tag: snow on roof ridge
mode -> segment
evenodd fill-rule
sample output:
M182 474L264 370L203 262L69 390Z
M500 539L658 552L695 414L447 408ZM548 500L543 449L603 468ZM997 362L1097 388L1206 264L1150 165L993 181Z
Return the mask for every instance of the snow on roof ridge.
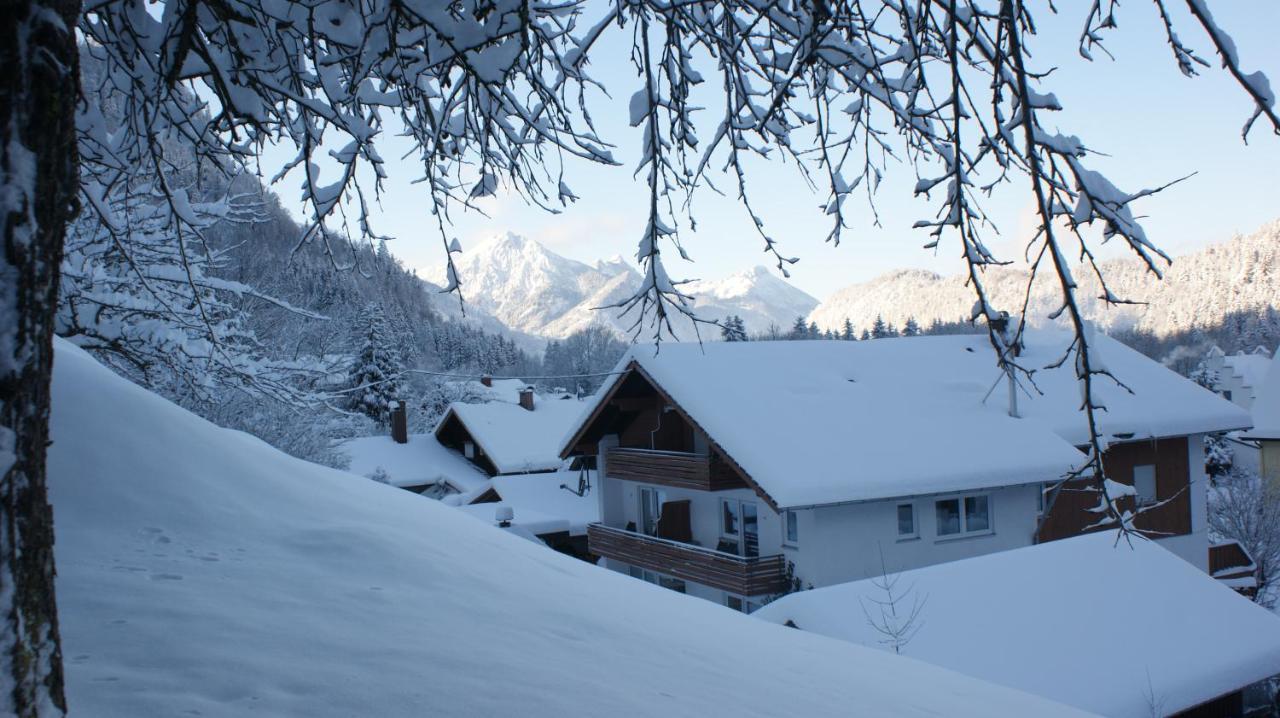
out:
M990 487L972 484L975 476L1022 476L1021 484L1056 479L1081 460L1075 447L1088 439L1083 416L1078 409L1078 385L1070 369L1038 369L1032 377L1039 394L1022 393L1017 420L1006 415L1004 401L988 397L1003 390L988 341L978 334L884 339L858 342L798 341L666 345L656 356L651 347L632 347L619 363L620 368L635 360L780 507L808 506ZM1110 410L1100 418L1103 431L1110 436L1136 440L1240 428L1250 423L1242 410L1101 333L1095 340L1108 365L1135 393L1104 386L1098 391ZM1021 361L1032 368L1049 366L1058 359L1069 336L1064 332L1029 330ZM597 392L592 408L605 397L608 385Z

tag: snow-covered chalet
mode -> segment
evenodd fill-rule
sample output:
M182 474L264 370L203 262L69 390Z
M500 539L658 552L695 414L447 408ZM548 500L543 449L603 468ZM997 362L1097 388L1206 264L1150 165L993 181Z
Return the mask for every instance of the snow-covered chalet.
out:
M1088 436L1071 362L1055 369L1069 338L1057 332L1028 332L1018 361L1037 372L1011 389L985 336L930 336L855 342L823 341L682 344L635 348L620 362L620 375L600 390L563 445L561 456L597 456L599 521L588 528L589 549L615 570L746 611L796 587L818 587L1010 549L1081 533L1092 522L1096 493L1063 491L1044 517L1044 488L1081 463ZM1135 486L1134 502L1153 507L1138 518L1136 526L1203 571L1208 562L1202 435L1249 425L1247 412L1106 336L1097 336L1094 355L1129 387L1100 384L1101 428L1110 447L1103 461L1112 480Z

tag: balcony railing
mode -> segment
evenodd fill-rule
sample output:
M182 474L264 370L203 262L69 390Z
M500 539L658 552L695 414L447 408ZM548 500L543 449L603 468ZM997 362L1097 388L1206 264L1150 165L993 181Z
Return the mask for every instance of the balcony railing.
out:
M784 556L778 555L746 558L710 549L646 535L596 523L588 526L588 544L590 553L743 596L758 596L779 593L786 589L786 572Z
M606 475L611 478L681 488L709 491L744 488L747 484L724 462L707 454L615 447L606 451Z

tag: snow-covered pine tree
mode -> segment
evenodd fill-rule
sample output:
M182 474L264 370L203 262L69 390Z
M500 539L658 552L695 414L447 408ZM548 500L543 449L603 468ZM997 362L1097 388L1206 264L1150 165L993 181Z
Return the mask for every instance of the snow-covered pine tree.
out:
M359 338L359 350L351 366L345 391L349 409L364 414L384 426L389 424L392 402L400 397L399 378L403 370L400 354L389 335L384 308L379 304L374 303L367 306L364 313L364 319Z
M874 339L885 338L891 336L888 326L881 315L877 314L873 322L870 334L870 337Z
M921 335L921 330L914 317L908 317L900 334L905 337L911 337Z
M723 341L730 342L736 342L747 341L747 336L744 323L741 317L736 315L730 315L723 320L721 324L721 336Z
M840 339L847 341L852 341L856 339L853 326L850 319L846 317L843 324L840 335Z
M807 322L803 316L798 316L793 323L792 327L788 333L786 338L790 340L801 340L809 338L809 330Z

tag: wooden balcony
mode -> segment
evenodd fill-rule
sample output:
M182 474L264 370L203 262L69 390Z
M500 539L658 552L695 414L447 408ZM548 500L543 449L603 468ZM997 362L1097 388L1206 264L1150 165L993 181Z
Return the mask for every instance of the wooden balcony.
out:
M613 447L606 451L606 474L609 478L682 488L709 491L745 488L746 484L726 462L710 455L658 450Z
M588 526L588 546L590 553L661 573L744 596L758 596L779 593L786 589L785 558L781 555L746 558L706 548L641 534L596 523Z

